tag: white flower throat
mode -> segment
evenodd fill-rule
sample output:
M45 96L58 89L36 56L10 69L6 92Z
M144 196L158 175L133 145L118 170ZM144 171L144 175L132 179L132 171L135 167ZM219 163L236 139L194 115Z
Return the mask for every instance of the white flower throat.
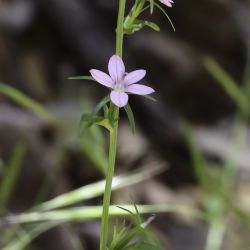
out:
M117 85L116 83L114 90L120 92L124 92L125 90L125 89L122 83L118 83Z

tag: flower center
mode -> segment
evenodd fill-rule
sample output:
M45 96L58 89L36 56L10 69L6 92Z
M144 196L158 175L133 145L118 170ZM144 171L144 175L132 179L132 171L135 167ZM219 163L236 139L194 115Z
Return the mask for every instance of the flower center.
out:
M121 92L124 92L125 88L124 88L123 84L119 83L117 85L116 83L115 89L114 87L115 91Z

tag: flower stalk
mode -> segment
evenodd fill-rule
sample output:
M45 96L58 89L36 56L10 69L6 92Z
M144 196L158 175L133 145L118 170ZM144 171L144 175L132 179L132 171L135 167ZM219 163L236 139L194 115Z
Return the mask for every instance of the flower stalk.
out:
M119 108L110 101L110 110L112 105L114 109L113 117L115 122L109 133L110 133L109 159L108 168L106 172L106 181L104 194L103 201L103 207L101 227L100 250L106 250L107 248L108 229L109 221L109 209L111 196L112 186L112 181L114 173L116 157L117 140L118 126L119 112ZM126 0L119 0L119 7L117 24L116 33L116 54L121 57L123 53L123 41L124 33L123 29L125 10L126 4Z

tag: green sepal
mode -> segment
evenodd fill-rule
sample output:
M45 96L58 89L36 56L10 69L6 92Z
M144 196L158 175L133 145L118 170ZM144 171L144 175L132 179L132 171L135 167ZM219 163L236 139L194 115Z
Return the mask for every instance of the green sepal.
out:
M126 112L128 119L130 125L133 133L135 133L135 121L134 117L133 112L130 105L128 103L124 108Z
M156 31L160 31L160 29L158 25L156 23L144 20L136 19L138 20L135 20L133 24L129 27L126 28L124 32L126 33L124 34L132 34L138 31L139 31L146 26L147 26Z
M86 80L95 81L95 79L91 76L73 76L75 77L71 77L67 78L70 80Z

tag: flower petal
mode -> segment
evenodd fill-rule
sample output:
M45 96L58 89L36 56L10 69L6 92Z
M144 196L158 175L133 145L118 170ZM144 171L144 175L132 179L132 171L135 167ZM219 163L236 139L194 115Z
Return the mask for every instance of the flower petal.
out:
M123 81L124 85L127 86L137 82L144 78L146 74L146 70L140 69L142 70L136 70L131 72L126 75Z
M113 55L110 59L108 65L108 67L109 73L111 77L115 83L119 83L122 79L125 73L125 67L123 62L121 58L117 55Z
M159 0L159 1L169 7L172 7L172 4L175 3L171 0Z
M110 95L111 99L111 100L116 106L120 107L120 108L125 106L128 102L128 95L126 93L118 91L112 91Z
M152 93L155 92L153 88L144 85L138 84L133 84L125 87L125 91L133 94L142 95L147 95Z
M107 74L99 70L93 69L91 70L90 71L90 72L93 78L99 83L107 87L112 88L114 87L114 83L111 77Z

